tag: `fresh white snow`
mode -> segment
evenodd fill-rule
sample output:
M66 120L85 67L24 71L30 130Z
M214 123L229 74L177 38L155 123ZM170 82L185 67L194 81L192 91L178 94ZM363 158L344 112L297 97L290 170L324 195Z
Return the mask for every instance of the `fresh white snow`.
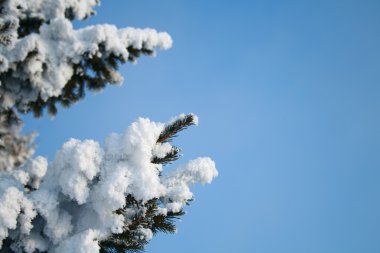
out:
M107 138L103 147L98 142L91 140L82 141L74 139L67 141L57 153L54 160L48 164L46 159L42 157L36 157L12 173L4 172L0 175L0 241L9 236L12 229L12 238L17 238L14 248L20 247L29 252L33 252L37 249L63 253L80 252L93 253L99 251L98 241L106 238L113 233L121 233L123 229L123 223L128 221L130 215L115 214L115 211L125 205L125 199L128 194L132 195L138 200L147 201L153 198L162 198L164 204L161 208L163 213L170 211L179 211L193 196L189 188L192 184L201 183L211 183L212 179L218 175L214 162L209 158L204 157L192 160L180 166L169 173L165 173L160 165L151 163L151 158L155 155L168 151L171 147L170 143L161 144L156 142L165 125L161 123L157 123L145 118L140 118L121 134L112 134ZM141 228L141 235L147 240L152 239L152 230ZM38 190L28 191L22 185L28 185ZM38 213L40 220L32 223ZM159 176L159 171L163 171L163 176ZM44 239L38 234L42 231Z

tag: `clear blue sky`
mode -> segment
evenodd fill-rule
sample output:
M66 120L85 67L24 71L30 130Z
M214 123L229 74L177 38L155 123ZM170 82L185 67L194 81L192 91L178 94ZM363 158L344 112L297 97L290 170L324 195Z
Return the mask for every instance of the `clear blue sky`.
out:
M216 161L220 174L211 185L194 188L196 201L187 209L188 213L178 225L179 233L175 235L160 235L151 241L147 253L232 253L380 253L380 2L365 0L294 1L256 0L214 1L194 0L190 1L148 0L113 1L103 1L97 16L81 24L112 23L119 26L150 27L169 32L174 39L174 47L170 51L159 52L156 58L143 57L136 66L129 64L121 68L126 82L122 87L110 87L95 96L89 94L84 100L68 110L60 110L54 121L46 117L41 120L26 118L26 131L37 130L40 134L37 140L38 153L52 157L61 144L70 137L95 139L101 141L111 132L122 132L136 117L143 116L159 121L164 121L182 112L195 112L200 118L200 126L183 132L174 142L184 149L183 161L200 156L210 156Z

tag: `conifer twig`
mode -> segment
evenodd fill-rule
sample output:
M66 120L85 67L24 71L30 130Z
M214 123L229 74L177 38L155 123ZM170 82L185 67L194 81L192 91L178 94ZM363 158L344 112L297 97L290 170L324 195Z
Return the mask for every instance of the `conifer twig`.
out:
M183 130L192 125L196 125L196 116L193 114L189 114L184 116L177 119L171 123L165 126L164 130L161 133L157 141L157 143L162 143L171 141L173 137L175 137L177 133Z
M180 157L180 153L181 149L177 147L173 146L172 148L164 157L160 158L156 156L154 156L151 160L152 163L156 164L160 164L164 165L169 164L174 161L178 160Z

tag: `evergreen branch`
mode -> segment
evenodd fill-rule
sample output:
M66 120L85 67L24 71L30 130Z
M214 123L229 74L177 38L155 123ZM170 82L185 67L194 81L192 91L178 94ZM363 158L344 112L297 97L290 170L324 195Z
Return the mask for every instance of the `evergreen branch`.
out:
M140 55L144 54L151 55L154 51L143 48L141 49L136 49L131 46L127 48L129 55L128 59L124 59L121 55L116 55L113 53L108 54L104 45L99 43L99 50L102 56L90 55L88 51L83 54L83 58L79 63L73 64L74 73L62 89L62 94L55 97L51 97L46 100L44 100L39 97L33 102L29 102L26 111L22 111L25 113L32 111L35 117L37 118L41 117L45 108L47 108L50 115L54 116L57 112L57 108L55 104L59 103L64 107L68 107L85 97L85 89L96 91L104 89L107 84L116 84L117 82L114 77L119 65L124 63L127 61L134 62ZM33 51L28 54L27 58L32 58L37 52ZM26 35L32 32L30 31L25 31ZM20 26L19 30L24 28L24 26ZM20 34L23 31L19 31Z
M160 158L156 156L154 156L151 160L152 163L156 164L160 164L165 165L169 164L174 161L178 160L180 156L181 149L177 147L173 146L172 148L164 157Z
M157 141L157 143L161 143L168 142L172 140L172 138L176 137L176 134L181 131L192 125L196 124L195 116L193 114L189 114L182 117L180 118L167 125L161 133Z
M128 60L132 62L134 62L138 59L137 58L141 56L141 54L148 55L153 55L154 53L154 51L149 49L147 49L143 46L141 49L137 49L132 46L129 46L127 49L129 53Z
M0 33L4 33L17 28L17 24L15 20L11 19L7 20L3 21L5 22L0 23Z
M99 243L101 247L101 253L112 252L118 253L133 252L143 252L145 246L148 242L145 238L141 236L141 232L139 231L141 228L150 229L155 234L158 232L171 233L175 233L176 231L175 221L185 213L182 210L178 212L168 212L165 214L160 211L159 207L162 203L160 199L154 198L144 202L136 200L130 193L126 198L126 205L122 208L116 211L117 214L125 215L127 208L132 208L137 211L132 218L125 225L122 233L118 234L114 234L106 240Z
M176 228L174 224L175 221L185 214L186 213L181 210L178 212L169 212L165 215L161 214L162 215L157 215L153 218L153 222L152 231L155 235L158 232L170 233L174 233L176 232Z

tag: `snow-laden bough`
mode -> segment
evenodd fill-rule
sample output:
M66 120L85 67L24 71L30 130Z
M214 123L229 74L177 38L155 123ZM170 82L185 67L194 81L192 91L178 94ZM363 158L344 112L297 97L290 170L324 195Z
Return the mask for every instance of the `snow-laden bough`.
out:
M179 148L174 147L170 141L178 132L198 122L197 117L192 114L179 116L166 124L153 122L145 118L140 118L130 126L121 134L110 134L102 147L97 141L69 139L57 153L54 160L48 163L46 158L40 156L29 160L26 164L11 172L0 172L0 239L3 249L10 249L15 252L49 252L64 253L81 252L86 253L109 252L121 245L125 248L132 249L145 245L157 231L174 232L176 227L172 224L174 219L183 214L183 208L193 197L189 187L197 183L210 183L218 174L213 161L205 157L192 160L168 172L163 170L163 166L179 158Z

